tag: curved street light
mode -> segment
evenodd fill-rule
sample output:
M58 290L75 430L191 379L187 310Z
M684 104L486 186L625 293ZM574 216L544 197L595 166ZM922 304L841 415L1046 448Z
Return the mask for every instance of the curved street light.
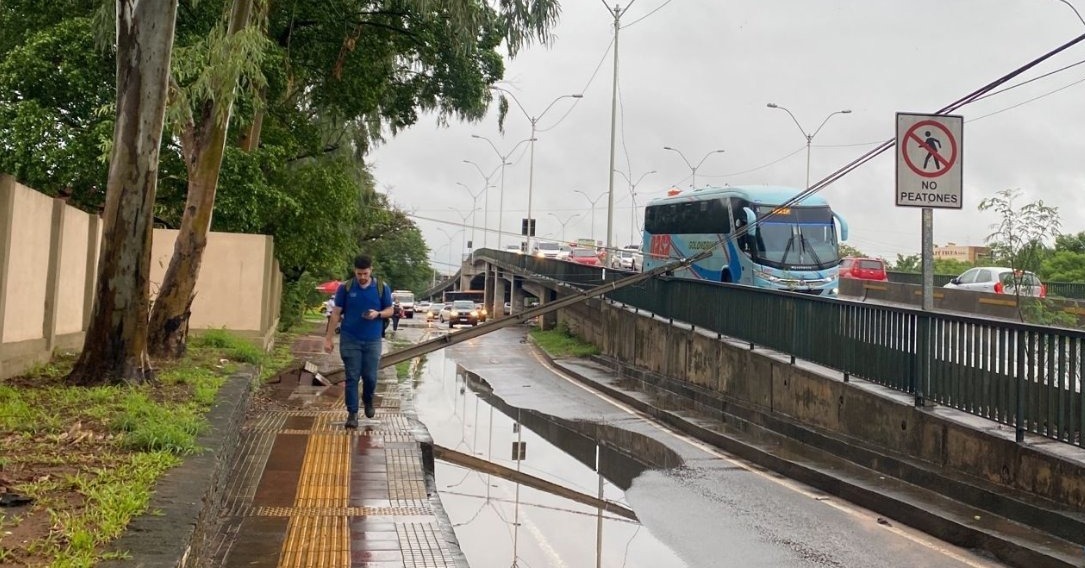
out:
M560 217L554 213L550 212L549 215L554 216L558 220L562 227L562 235L561 239L563 245L567 244L566 235L566 227L569 222L573 219L580 216L579 213L571 215L569 218L564 221L562 221Z
M503 223L503 214L504 210L503 206L504 188L505 166L511 164L508 160L511 155L515 152L520 145L526 142L533 142L535 138L530 138L519 141L506 153L502 154L494 143L488 138L480 135L472 134L472 138L484 140L490 145L501 161L500 168L501 168L499 198L499 217L497 225L498 242L497 247L502 249Z
M471 212L469 214L471 218L471 238L469 242L472 243L467 247L473 252L476 247L475 236L477 204L478 200L486 190L488 188L484 187L479 191L477 192L472 191L470 187L461 182L456 182L456 184L462 187L471 195L473 204Z
M627 182L630 188L630 192L632 204L631 209L631 233L630 242L632 243L637 242L635 235L637 225L636 220L636 213L637 209L635 189L647 175L657 173L656 169L644 173L638 178L636 182L631 181L630 177L620 170L615 169L615 172L620 174Z
M490 179L497 173L498 169L503 167L503 164L499 164L489 175L485 174L480 166L474 161L464 159L463 163L469 164L475 167L479 174L483 178L485 186L483 193L485 194L484 205L483 237L484 241L483 248L488 247L488 239L489 225L488 216L489 208L488 204L489 198L489 193L488 189L495 186L490 184Z
M558 96L549 103L542 112L537 115L531 115L523 106L512 92L496 86L491 86L491 89L501 91L509 96L531 124L530 150L529 180L527 218L528 220L528 233L526 236L526 250L531 251L531 235L533 184L534 158L534 150L536 138L536 130L538 121L559 101L566 98L582 98L583 94L570 94Z
M438 227L437 230L444 234L448 241L447 243L448 247L448 260L449 258L448 266L450 271L452 266L456 266L452 262L452 248L451 246L453 237L457 232L461 232L463 230L453 231L450 235L443 227Z
M705 154L697 164L694 167L681 151L675 148L668 146L664 146L662 149L676 152L691 170L692 178L691 187L696 188L695 182L697 169L702 165L707 158L713 154L720 153L724 153L723 149L712 150Z
M593 199L581 190L577 189L573 192L579 193L589 200L591 204L591 238L593 242L593 246L596 246L596 241L594 232L595 210L595 205L600 199L609 195L609 191L605 191L594 199Z
M829 113L813 133L809 133L804 129L791 111L785 107L770 102L765 105L769 108L777 109L785 111L792 119L795 124L806 139L806 188L810 188L810 170L811 146L812 140L825 125L832 116L839 114L849 114L853 111L849 109L845 109Z

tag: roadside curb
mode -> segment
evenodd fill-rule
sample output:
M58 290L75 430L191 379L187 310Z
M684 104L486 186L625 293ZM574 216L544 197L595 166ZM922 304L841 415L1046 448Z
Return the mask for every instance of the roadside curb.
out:
M207 553L201 544L211 541L205 537L215 524L232 461L237 450L240 428L253 393L254 372L249 371L232 374L219 391L214 405L207 415L208 428L196 441L202 450L199 454L187 457L183 463L167 472L155 486L147 511L130 522L122 536L110 544L109 551L128 554L126 559L100 562L101 567L176 567L197 566Z

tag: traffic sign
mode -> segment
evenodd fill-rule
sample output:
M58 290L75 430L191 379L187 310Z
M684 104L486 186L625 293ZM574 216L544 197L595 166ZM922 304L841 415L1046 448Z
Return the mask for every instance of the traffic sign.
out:
M962 190L963 116L896 113L897 134L896 187L896 206L959 209L963 206Z

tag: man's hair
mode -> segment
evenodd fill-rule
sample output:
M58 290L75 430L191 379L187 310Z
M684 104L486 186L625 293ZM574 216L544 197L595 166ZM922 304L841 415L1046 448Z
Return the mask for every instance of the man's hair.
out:
M370 257L366 255L359 255L355 257L353 264L355 269L366 269L372 267L372 261Z

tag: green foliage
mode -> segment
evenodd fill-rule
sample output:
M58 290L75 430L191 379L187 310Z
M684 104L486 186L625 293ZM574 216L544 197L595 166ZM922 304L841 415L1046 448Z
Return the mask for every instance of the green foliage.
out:
M133 391L128 394L121 403L121 411L113 419L110 426L114 431L123 432L122 447L133 451L150 452L162 451L180 455L195 453L198 449L195 439L206 426L206 422L194 406L165 406L154 402L141 392Z
M993 259L1015 270L1039 271L1044 249L1044 243L1057 235L1061 223L1057 208L1047 206L1040 200L1015 208L1014 202L1022 193L1017 188L998 191L994 196L983 199L978 206L980 211L993 211L1000 217L1000 221L992 226L993 232L984 239L990 245Z
M899 272L907 272L918 273L922 271L922 260L920 255L916 254L905 256L899 253L898 252L896 260L892 265L892 270Z
M106 178L105 148L112 139L115 90L113 86L114 66L112 54L94 49L90 16L68 18L39 30L16 30L0 27L0 36L25 34L25 40L0 56L0 171L12 174L20 182L53 196L70 195L72 204L93 210L103 202ZM0 16L0 26L11 19Z
M199 348L206 347L220 349L226 357L235 361L257 365L262 364L266 359L266 353L253 343L223 329L211 329L203 332L191 342L191 346Z
M384 219L389 225L389 230L376 229L384 233L381 237L361 241L360 246L362 251L374 258L374 271L395 289L408 289L417 293L427 288L431 281L432 270L428 261L428 249L419 229L403 212L395 209L386 209Z
M1049 282L1085 282L1085 252L1074 252L1070 250L1056 250L1043 260L1039 274L1042 280Z
M326 296L315 290L315 286L321 282L309 272L303 272L293 281L284 281L280 316L279 329L283 331L289 330L303 321L306 310L324 300Z
M1047 299L1035 298L1020 298L1020 311L1024 321L1039 325L1065 327L1072 328L1078 326L1078 318L1074 315L1061 310L1056 302Z
M545 331L537 329L531 331L531 336L536 343L541 348L553 358L578 357L585 357L598 354L599 348L584 341L572 333L563 321L559 326L554 329Z
M1054 248L1056 252L1066 251L1081 254L1085 254L1085 231L1074 234L1061 234L1056 236Z
M839 255L841 258L846 257L860 257L867 258L868 256L856 247L849 244L844 243L840 243L839 248Z
M934 270L934 274L947 275L959 275L968 270L976 266L976 263L951 259L935 259L933 263Z

